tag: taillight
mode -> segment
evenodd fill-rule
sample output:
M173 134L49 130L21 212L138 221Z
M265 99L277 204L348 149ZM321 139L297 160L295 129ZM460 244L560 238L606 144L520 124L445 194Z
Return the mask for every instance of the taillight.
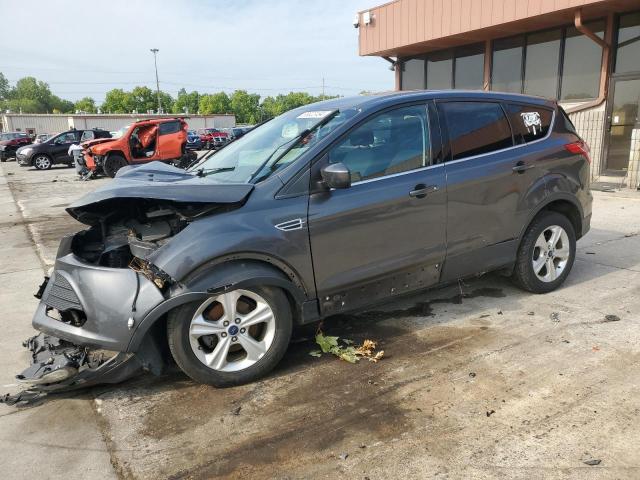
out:
M579 154L584 156L589 163L591 163L590 150L586 142L581 140L566 144L564 146L566 150L573 154Z

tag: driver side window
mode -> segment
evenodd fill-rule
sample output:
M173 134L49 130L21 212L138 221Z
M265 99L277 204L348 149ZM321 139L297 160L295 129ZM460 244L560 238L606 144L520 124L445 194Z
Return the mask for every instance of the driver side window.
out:
M422 168L431 164L429 133L426 106L416 105L396 109L376 115L352 131L345 139L332 149L329 155L330 163L342 163L350 170L352 182L356 182Z

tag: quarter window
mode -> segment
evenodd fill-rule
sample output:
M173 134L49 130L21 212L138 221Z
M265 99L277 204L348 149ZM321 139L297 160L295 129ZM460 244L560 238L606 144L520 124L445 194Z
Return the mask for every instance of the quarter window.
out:
M351 172L352 181L355 182L412 170L424 167L430 164L430 144L428 134L426 110L425 106L411 106L397 109L377 115L352 131L345 139L332 149L329 155L329 162L334 163L342 162Z
M87 130L83 132L80 140L82 142L93 139L94 138L94 134L93 131L89 130Z
M438 105L444 116L449 134L453 160L488 153L512 146L513 142L509 124L500 105L492 102L443 102Z
M531 105L509 104L505 104L505 109L512 127L514 136L514 140L516 144L521 144L529 142L545 137L549 130L552 118L552 112L551 110Z

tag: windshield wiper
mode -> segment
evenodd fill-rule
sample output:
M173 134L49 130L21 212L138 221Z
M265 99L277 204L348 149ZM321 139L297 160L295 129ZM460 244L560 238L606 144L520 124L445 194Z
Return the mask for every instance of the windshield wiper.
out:
M236 167L221 167L217 168L207 169L201 168L196 171L196 175L199 177L204 177L211 174L219 173L223 172L234 171Z

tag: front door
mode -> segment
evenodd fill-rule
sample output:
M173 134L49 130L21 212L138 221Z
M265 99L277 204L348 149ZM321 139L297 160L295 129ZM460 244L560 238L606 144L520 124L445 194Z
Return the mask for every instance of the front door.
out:
M607 170L615 172L623 172L627 170L632 149L634 143L640 142L640 77L625 77L612 80L608 105L608 134L606 165Z
M54 163L67 163L72 162L72 158L68 155L68 151L71 145L78 143L79 131L69 131L58 136L54 141L51 151L54 161Z
M433 164L432 145L426 104L401 107L377 114L350 132L331 149L321 163L342 163L351 171L352 183L350 188L311 193L308 219L316 287L324 315L360 307L397 294L426 287L439 282L440 270L445 254L446 188L443 164ZM312 175L317 175L317 165Z

